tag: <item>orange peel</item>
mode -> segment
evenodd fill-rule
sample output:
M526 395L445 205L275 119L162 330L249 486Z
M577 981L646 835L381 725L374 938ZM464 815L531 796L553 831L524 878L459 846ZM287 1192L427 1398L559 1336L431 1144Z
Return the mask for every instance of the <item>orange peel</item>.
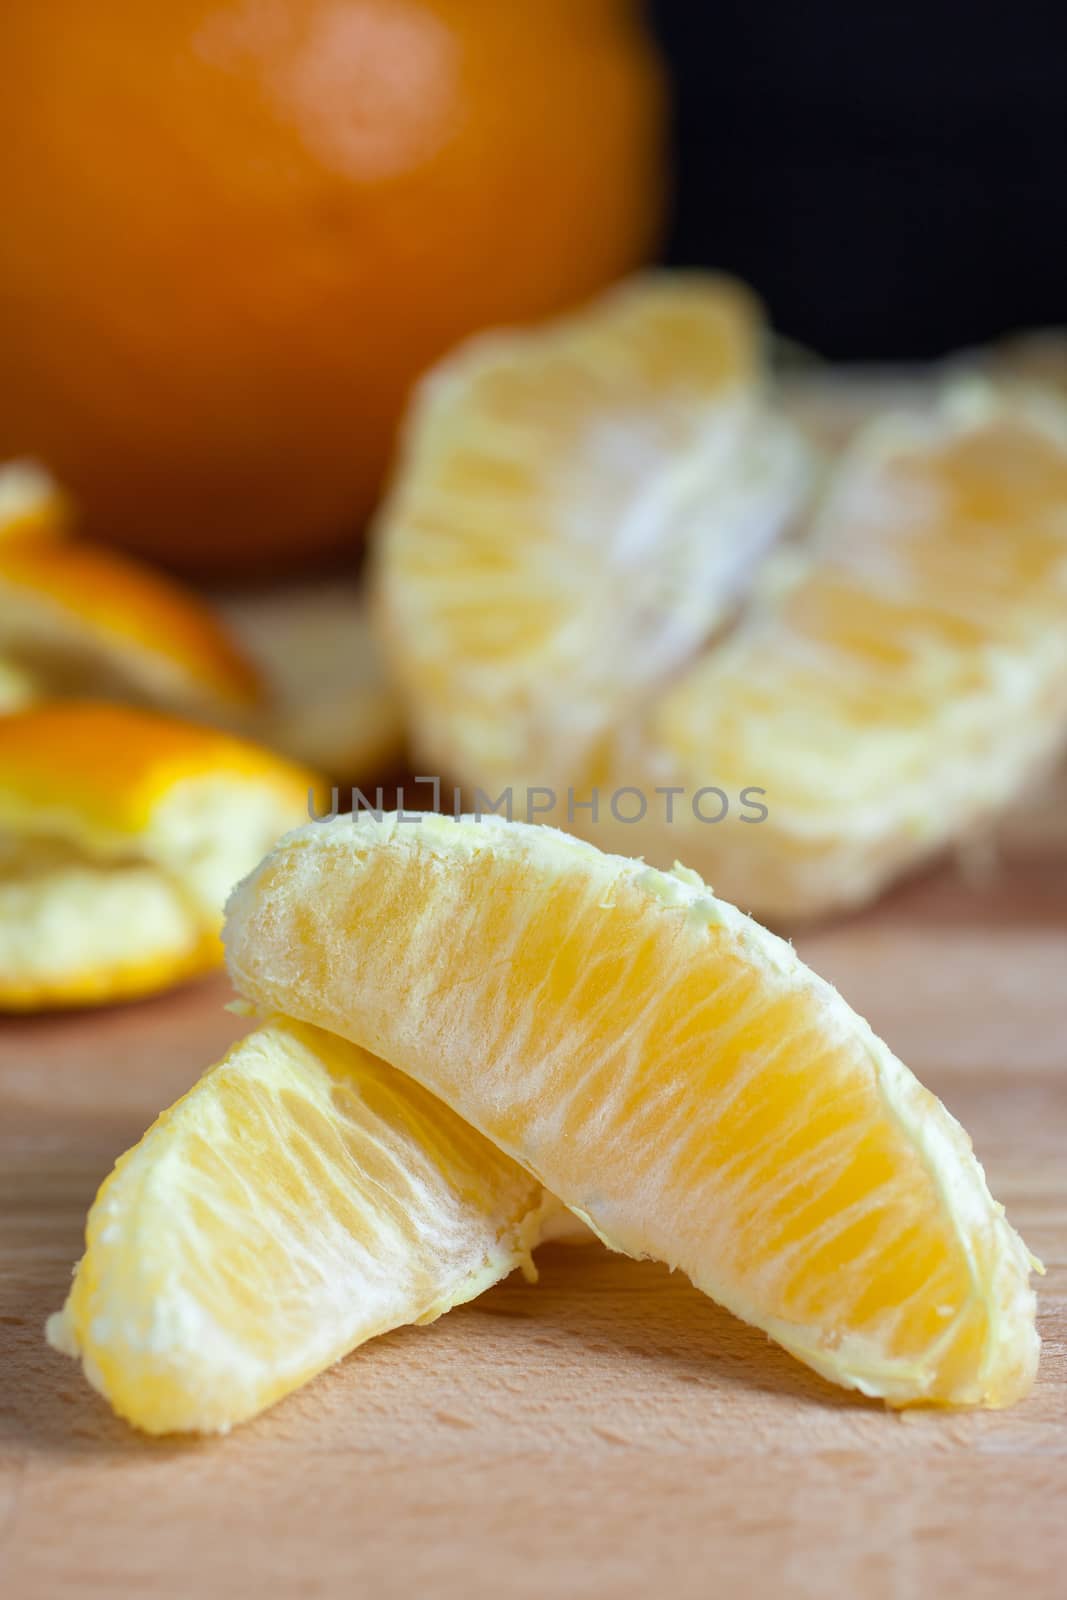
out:
M153 712L108 704L74 701L45 704L0 718L0 1010L17 1011L106 1003L155 992L221 964L220 913L229 888L280 834L304 820L315 775L245 741Z
M247 714L263 694L258 675L210 607L176 583L112 551L72 538L30 536L24 531L0 539L0 663L9 681L22 684L19 693L8 690L3 707L61 696L86 695L156 705L166 710L215 720Z

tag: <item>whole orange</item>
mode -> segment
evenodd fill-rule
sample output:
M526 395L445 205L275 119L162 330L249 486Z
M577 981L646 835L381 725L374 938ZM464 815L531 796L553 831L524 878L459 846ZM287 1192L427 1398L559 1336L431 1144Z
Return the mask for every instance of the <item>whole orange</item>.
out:
M4 25L4 91L0 99L0 188L7 212L0 251L0 456L38 455L82 503L88 531L183 568L247 570L300 562L351 539L374 500L405 394L420 369L461 336L479 327L534 317L581 298L643 257L655 233L661 197L662 76L636 7L624 0L150 0L36 0L11 8Z

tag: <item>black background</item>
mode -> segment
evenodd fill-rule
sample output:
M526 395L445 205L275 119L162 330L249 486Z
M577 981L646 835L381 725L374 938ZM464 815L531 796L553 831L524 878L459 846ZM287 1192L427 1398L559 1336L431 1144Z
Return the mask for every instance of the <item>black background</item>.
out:
M1023 327L1067 322L1067 0L997 4L870 0L762 3L758 0L651 0L650 13L674 79L676 192L668 258L676 263L713 265L739 272L762 293L780 330L836 358L924 357Z

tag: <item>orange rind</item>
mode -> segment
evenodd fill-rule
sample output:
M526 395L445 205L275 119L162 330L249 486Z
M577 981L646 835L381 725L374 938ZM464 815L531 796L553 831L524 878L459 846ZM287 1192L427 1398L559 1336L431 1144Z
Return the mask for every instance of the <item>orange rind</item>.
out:
M71 537L67 503L50 478L31 463L13 463L0 470L0 713L52 699L90 697L150 706L228 727L343 781L382 771L397 760L403 743L402 711L387 679L362 596L353 584L325 583L229 597L213 606L168 578L111 551Z
M315 775L243 740L144 710L92 702L54 702L0 718L0 1010L23 1011L115 1002L158 991L221 964L220 915L229 888L281 834L304 820Z
M74 538L29 536L24 515L22 531L0 538L0 710L56 697L87 696L151 705L176 713L219 721L247 716L263 694L258 675L209 606L176 583L116 553Z

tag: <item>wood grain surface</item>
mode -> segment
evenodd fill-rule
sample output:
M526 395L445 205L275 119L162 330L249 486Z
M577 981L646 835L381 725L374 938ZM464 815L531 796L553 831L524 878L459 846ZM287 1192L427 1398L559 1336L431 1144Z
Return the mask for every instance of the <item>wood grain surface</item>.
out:
M1067 783L1029 800L1001 831L999 852L973 852L895 891L875 909L796 939L802 955L831 978L970 1129L996 1195L1049 1269L1038 1290L1044 1353L1035 1394L1006 1414L894 1414L830 1388L664 1269L611 1256L598 1246L546 1248L535 1288L516 1278L426 1329L406 1330L371 1344L243 1430L210 1442L147 1442L116 1420L71 1364L44 1345L42 1323L63 1300L87 1205L114 1158L240 1030L221 981L119 1011L0 1026L0 1382L0 1572L6 1600L72 1596L440 1596L591 1597L772 1595L904 1600L912 1596L1063 1595L1067 1548Z

